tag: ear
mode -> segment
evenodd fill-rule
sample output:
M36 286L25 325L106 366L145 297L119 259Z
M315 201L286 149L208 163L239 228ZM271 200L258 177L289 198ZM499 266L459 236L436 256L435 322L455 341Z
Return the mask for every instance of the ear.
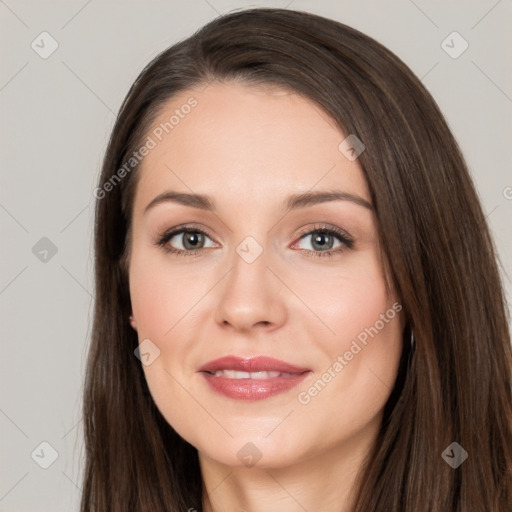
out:
M137 324L135 319L133 313L132 313L129 318L130 320L130 324L134 330L137 330Z

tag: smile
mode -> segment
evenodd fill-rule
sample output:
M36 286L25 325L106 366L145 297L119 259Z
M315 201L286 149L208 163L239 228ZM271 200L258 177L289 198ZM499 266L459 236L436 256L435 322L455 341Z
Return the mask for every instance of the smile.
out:
M231 370L219 370L215 372L207 372L216 377L223 377L231 379L252 379L256 380L271 379L278 377L285 377L287 378L297 376L298 374L274 371L266 371L250 372Z

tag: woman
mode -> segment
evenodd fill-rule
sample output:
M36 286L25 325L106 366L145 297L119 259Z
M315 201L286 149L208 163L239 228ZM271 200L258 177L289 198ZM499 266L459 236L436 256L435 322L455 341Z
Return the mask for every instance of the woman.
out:
M82 506L83 511L273 510L376 511L508 511L512 509L512 357L504 299L491 238L463 157L434 100L405 65L376 41L342 24L308 13L276 9L251 9L218 18L187 39L162 52L142 71L125 99L111 137L98 186L95 241L96 297L94 326L86 376L84 402L86 461Z

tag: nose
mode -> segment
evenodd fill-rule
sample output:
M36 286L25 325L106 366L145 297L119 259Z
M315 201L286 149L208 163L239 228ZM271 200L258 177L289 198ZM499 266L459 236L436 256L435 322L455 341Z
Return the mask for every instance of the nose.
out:
M250 262L235 252L232 261L232 267L221 285L216 310L216 322L224 328L230 327L238 332L248 332L256 328L270 330L278 328L285 323L287 315L286 305L287 301L287 288L276 275L276 269L270 269L265 249L254 261Z

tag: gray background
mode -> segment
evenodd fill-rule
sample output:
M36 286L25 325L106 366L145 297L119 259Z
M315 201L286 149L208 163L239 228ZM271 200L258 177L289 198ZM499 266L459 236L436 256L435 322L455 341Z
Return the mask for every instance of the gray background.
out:
M511 143L512 81L510 63L512 4L510 0L448 1L401 0L368 2L286 0L260 3L220 0L164 1L107 1L103 0L43 1L0 0L0 102L2 114L0 124L2 186L0 194L1 257L0 294L2 347L0 412L1 446L0 511L78 511L82 471L82 443L81 398L84 366L92 318L92 241L93 195L101 160L116 113L127 90L144 65L161 50L187 36L218 15L239 7L270 6L310 11L344 22L374 37L402 58L414 71L437 100L465 154L482 201L500 255L509 301L511 296L512 240L510 225L512 206ZM48 36L37 37L45 30L58 42L58 49L45 60L30 46L34 40L39 52L51 49ZM443 42L455 30L470 44L465 53L453 58L463 47L456 35ZM49 443L58 456L54 462L51 448L41 442Z

